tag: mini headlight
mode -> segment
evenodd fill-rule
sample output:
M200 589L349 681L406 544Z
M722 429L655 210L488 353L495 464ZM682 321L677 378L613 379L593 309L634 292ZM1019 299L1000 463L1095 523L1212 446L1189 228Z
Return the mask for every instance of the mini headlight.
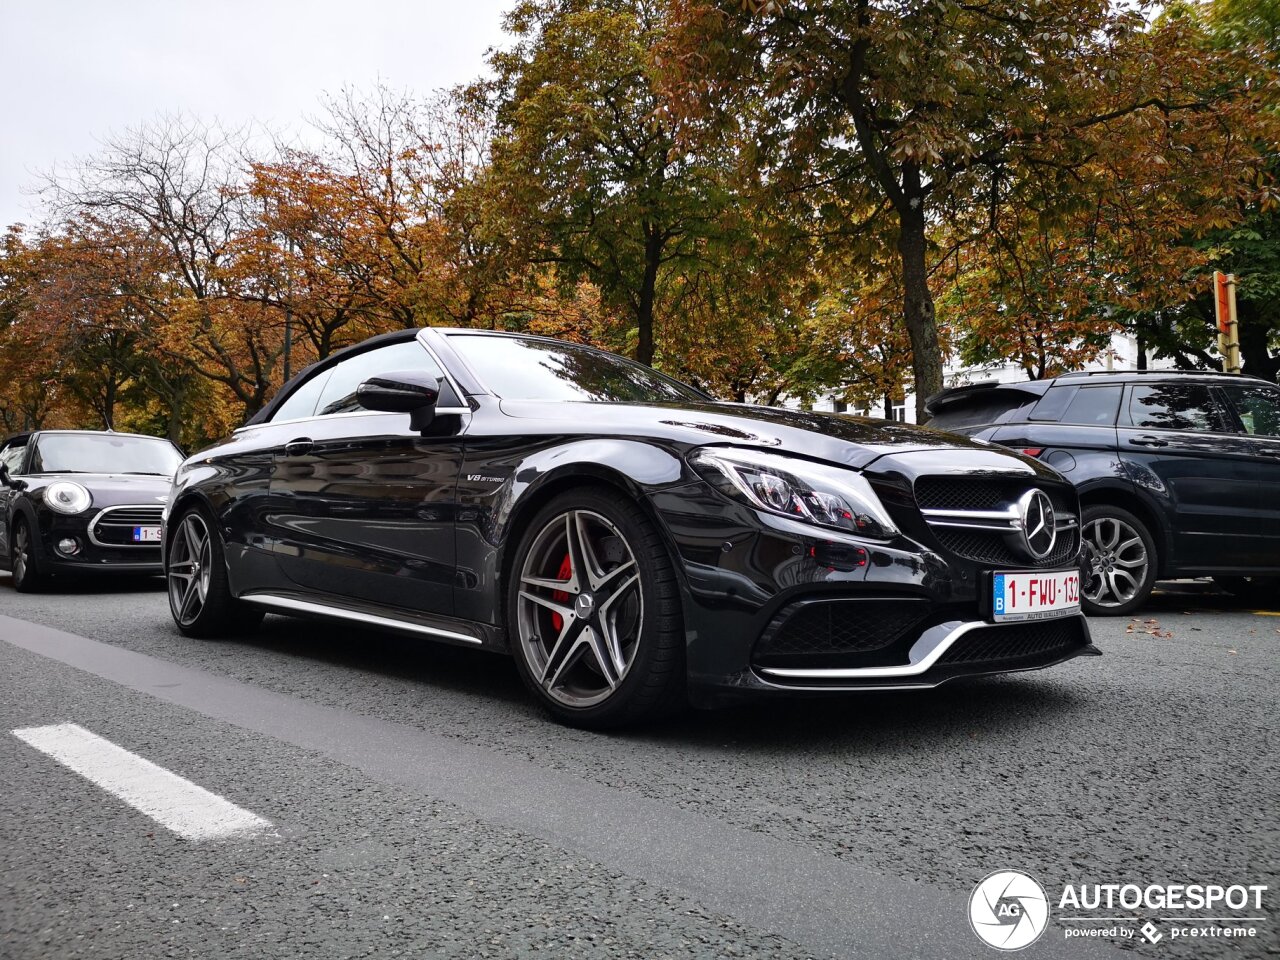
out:
M768 453L730 448L701 448L690 455L690 462L701 475L723 492L756 508L804 522L876 539L890 539L899 532L867 481L854 471Z
M56 481L48 486L45 491L45 501L51 509L64 514L78 514L88 509L91 505L92 499L88 490L80 484L70 481Z

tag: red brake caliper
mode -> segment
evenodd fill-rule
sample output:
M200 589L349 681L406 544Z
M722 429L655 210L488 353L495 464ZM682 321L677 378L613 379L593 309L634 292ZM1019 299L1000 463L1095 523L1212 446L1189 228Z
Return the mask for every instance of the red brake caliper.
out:
M558 574L557 579L568 582L572 575L571 557L566 553L562 561ZM553 612L550 617L554 629L559 633L563 628L563 619L561 615ZM552 594L553 599L562 603L567 603L570 598L568 592L561 590L555 590Z

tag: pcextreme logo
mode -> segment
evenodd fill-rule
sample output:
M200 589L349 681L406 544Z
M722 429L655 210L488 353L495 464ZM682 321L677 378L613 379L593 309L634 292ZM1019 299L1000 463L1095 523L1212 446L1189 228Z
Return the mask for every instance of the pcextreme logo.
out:
M1048 925L1049 906L1045 891L1038 882L1027 874L1014 870L1003 870L990 874L976 886L969 900L969 919L975 934L986 944L1004 951L1017 951L1029 946L1041 937Z

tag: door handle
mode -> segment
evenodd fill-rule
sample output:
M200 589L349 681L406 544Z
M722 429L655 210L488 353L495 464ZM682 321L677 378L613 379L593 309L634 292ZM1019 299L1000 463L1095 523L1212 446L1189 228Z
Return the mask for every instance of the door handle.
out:
M298 438L284 445L284 451L287 456L304 456L312 451L314 444L310 438Z
M1129 445L1147 447L1164 447L1169 445L1167 441L1150 435L1141 435L1143 436L1133 437L1128 440Z

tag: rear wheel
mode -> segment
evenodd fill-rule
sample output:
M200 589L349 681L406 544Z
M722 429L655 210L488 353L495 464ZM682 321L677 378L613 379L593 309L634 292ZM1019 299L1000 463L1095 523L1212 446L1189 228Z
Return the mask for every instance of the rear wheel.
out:
M533 518L517 548L508 589L507 620L513 651L523 680L552 714L575 726L601 729L650 719L683 706L685 673L679 590L671 560L657 531L637 506L612 492L588 488L559 495Z
M1214 576L1214 581L1221 589L1249 603L1280 610L1280 577L1230 576Z
M232 596L228 582L224 550L215 525L201 508L193 506L184 512L174 526L167 548L165 569L171 613L180 631L185 635L204 638L233 635L250 631L262 621L263 613Z
M14 586L17 591L26 593L37 592L46 584L47 578L40 568L35 542L25 518L19 517L12 530L11 537L12 560L11 565Z
M1086 507L1082 517L1083 539L1093 551L1082 588L1082 607L1087 614L1098 616L1118 616L1130 614L1140 608L1146 601L1154 587L1158 565L1154 542L1145 525L1136 516L1116 506L1101 504Z

